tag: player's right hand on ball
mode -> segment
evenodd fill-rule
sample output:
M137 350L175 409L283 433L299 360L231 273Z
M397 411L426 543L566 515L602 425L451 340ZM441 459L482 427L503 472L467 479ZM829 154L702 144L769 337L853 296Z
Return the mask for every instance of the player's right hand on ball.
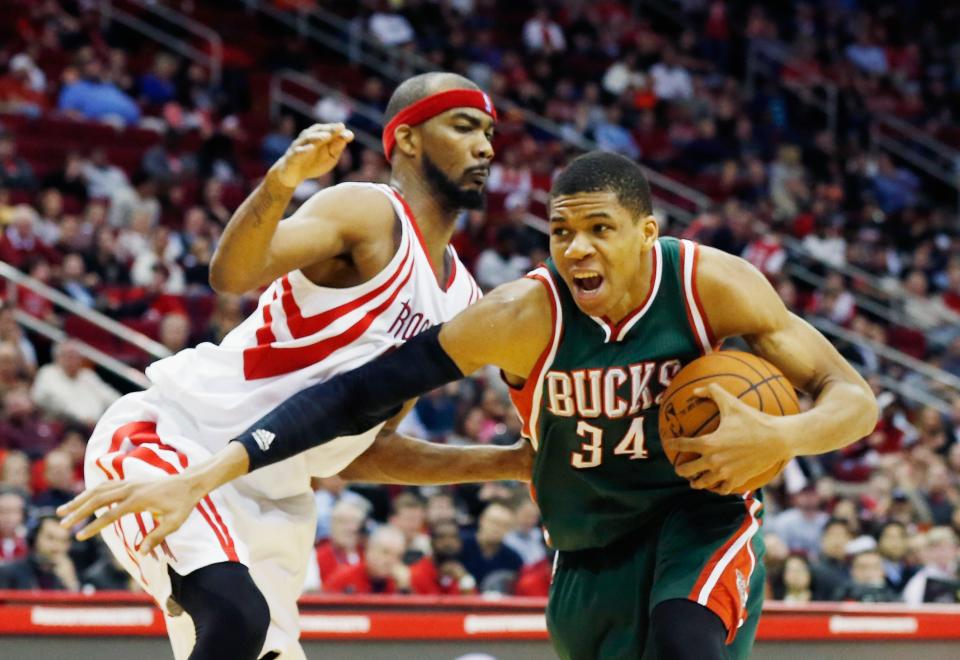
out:
M86 525L75 535L81 541L91 538L123 516L134 512L148 512L153 516L155 526L136 549L142 555L148 555L166 536L180 528L200 499L186 482L175 476L151 480L109 481L85 491L69 502L59 507L56 513L62 517L61 526L70 529L82 523L99 510L106 509L101 515Z
M334 168L347 144L354 140L354 134L341 123L336 124L315 124L302 131L279 160L271 168L271 172L281 184L293 189L305 180L322 176Z

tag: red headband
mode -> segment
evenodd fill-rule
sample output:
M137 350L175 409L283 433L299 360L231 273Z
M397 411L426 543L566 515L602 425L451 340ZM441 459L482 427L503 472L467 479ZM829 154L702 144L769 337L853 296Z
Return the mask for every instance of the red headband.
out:
M414 126L422 123L452 108L465 107L474 108L486 113L496 121L497 117L496 111L490 98L487 94L479 90L461 89L455 89L434 94L420 100L401 110L384 128L382 140L384 153L389 162L395 142L394 132L397 126L404 124Z

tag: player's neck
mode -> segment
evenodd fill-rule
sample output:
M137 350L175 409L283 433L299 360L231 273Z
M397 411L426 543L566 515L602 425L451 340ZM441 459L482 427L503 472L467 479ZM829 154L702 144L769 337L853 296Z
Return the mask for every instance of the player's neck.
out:
M607 319L615 325L631 314L646 301L653 283L651 275L654 267L653 256L653 250L649 250L641 254L640 267L627 287L623 296L605 315Z
M407 202L428 248L432 263L442 268L444 252L452 237L459 209L450 209L445 206L440 198L421 177L413 176L405 171L395 171L391 179L391 186L398 190Z

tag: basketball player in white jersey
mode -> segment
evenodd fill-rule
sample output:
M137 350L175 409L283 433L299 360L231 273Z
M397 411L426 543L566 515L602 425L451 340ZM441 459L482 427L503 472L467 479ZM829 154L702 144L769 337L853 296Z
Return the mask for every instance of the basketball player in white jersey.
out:
M449 244L459 208L478 208L493 152L491 141L496 115L488 96L461 76L440 73L420 75L399 85L388 105L383 147L392 165L391 186L363 183L338 184L315 195L285 221L280 221L299 182L329 173L354 135L342 125L315 125L304 131L230 219L211 265L211 283L219 292L243 292L265 287L256 311L217 345L206 343L154 363L146 370L152 387L123 397L103 414L88 444L85 467L87 488L109 481L152 478L177 473L217 452L249 425L297 391L364 364L428 328L447 321L481 296L479 288ZM302 658L296 601L301 591L316 523L310 477L336 475L370 447L382 426L358 436L340 438L310 452L278 463L202 498L182 526L154 552L140 557L138 546L155 525L149 514L126 515L101 533L111 551L163 610L177 660ZM505 458L502 448L476 448L490 453L489 473L464 475L464 480L511 478L522 464ZM424 460L440 451L418 442ZM267 448L274 438L265 433L257 441ZM372 452L371 463L380 463L383 453ZM403 438L390 452L415 441Z

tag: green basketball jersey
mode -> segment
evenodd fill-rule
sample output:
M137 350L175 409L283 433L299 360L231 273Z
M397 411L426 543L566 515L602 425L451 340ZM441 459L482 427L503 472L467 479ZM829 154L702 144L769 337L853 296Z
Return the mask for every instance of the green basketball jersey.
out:
M551 261L528 274L545 285L553 302L553 338L523 387L510 393L524 423L524 432L536 450L532 482L552 546L565 551L604 546L645 524L679 497L692 493L687 481L677 476L662 449L658 431L658 410L662 393L681 367L712 349L715 342L702 310L695 286L698 246L690 241L660 237L654 248L650 291L646 300L617 325L581 312Z

